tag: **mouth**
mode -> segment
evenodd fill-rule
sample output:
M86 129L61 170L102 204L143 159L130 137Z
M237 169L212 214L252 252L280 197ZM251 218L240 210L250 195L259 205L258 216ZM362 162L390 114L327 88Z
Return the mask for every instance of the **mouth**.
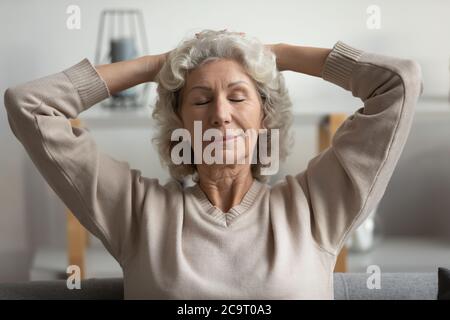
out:
M232 142L243 136L244 135L223 135L225 136L218 137L213 140L213 143L223 144Z
M228 143L235 140L238 136L222 136L222 138L219 137L214 140L213 143L222 144Z
M222 140L225 141L236 139L236 138L240 136L237 135L226 135L225 137L224 135Z

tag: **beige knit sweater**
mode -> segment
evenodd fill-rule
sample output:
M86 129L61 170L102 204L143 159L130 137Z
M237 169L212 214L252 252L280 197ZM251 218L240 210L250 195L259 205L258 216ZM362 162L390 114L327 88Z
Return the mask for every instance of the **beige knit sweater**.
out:
M338 41L327 58L322 75L323 79L339 86L361 99L364 105L350 116L336 132L331 147L309 161L307 169L272 186L255 181L241 203L225 214L212 205L198 185L183 188L174 180L162 185L158 180L141 176L141 172L101 152L86 128L71 128L69 120L109 96L108 88L87 59L61 72L10 88L5 92L5 104L11 129L49 185L89 231L101 240L123 269L125 298L172 299L333 299L332 274L337 255L351 232L360 225L382 197L404 146L412 123L416 102L423 90L420 66L415 61L365 52Z

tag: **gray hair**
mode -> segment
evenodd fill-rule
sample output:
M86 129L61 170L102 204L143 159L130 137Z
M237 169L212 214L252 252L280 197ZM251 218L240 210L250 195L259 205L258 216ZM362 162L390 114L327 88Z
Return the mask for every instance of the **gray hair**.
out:
M223 31L215 31L206 29L199 33L194 38L186 40L170 52L155 79L157 85L157 98L152 115L158 130L152 140L155 144L159 153L161 164L168 167L171 176L180 181L191 174L194 181L199 181L195 164L186 164L176 165L171 160L171 152L174 145L179 142L171 141L172 132L176 129L184 127L178 112L181 105L181 90L185 84L188 72L210 60L221 59L231 59L241 64L254 82L263 102L262 108L264 113L263 125L268 131L268 143L270 147L270 129L279 129L279 160L285 160L293 141L290 131L293 117L292 110L292 105L283 75L277 70L275 54L255 38L241 35L237 32ZM252 176L262 182L267 181L267 176L261 175L260 170L263 165L258 160L256 164L251 164Z

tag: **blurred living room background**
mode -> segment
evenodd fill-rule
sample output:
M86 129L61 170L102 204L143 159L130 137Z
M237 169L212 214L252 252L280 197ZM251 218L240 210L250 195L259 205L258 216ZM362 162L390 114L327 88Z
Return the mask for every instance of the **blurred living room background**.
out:
M407 143L383 198L372 217L348 243L344 264L346 272L366 272L368 267L375 265L383 272L433 272L439 267L450 267L450 18L450 2L443 0L417 1L302 0L256 1L219 1L137 0L123 1L99 0L95 1L1 0L0 8L0 93L11 86L65 69L86 57L93 61L112 57L111 47L116 43L116 57L138 54L158 54L172 49L184 39L204 29L239 31L258 38L265 43L283 43L330 48L339 40L362 50L417 60L422 65L424 92L418 103L415 120ZM10 129L2 99L0 111L0 282L8 282L65 278L71 259L82 261L86 278L122 276L120 268L98 240L92 237L84 238L83 232L71 218L70 213L41 176ZM288 174L295 174L305 169L309 160L319 152L327 135L331 135L341 120L362 106L362 102L344 90L320 79L290 72L283 72L294 107L294 127L295 145L288 160L282 164L277 175L272 177L271 184ZM143 106L138 108L95 106L80 115L79 121L88 128L100 148L117 159L127 161L145 176L159 179L162 184L170 177L162 166L151 142L153 128L150 114L156 95L156 85L152 83L128 94L143 100ZM131 15L107 17L104 10L127 10ZM122 31L133 39L133 44L113 41Z

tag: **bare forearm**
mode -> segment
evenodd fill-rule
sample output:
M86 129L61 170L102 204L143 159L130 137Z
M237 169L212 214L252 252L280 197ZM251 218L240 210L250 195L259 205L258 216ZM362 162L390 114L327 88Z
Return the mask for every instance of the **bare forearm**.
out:
M282 44L277 44L273 50L277 58L277 66L280 71L292 71L307 74L312 76L321 77L322 70L326 59L331 50L327 48L300 46L281 43Z
M165 54L158 55L149 55L130 60L108 64L98 65L95 68L106 83L111 95L121 91L142 83L154 81L154 80L162 65L165 58Z

